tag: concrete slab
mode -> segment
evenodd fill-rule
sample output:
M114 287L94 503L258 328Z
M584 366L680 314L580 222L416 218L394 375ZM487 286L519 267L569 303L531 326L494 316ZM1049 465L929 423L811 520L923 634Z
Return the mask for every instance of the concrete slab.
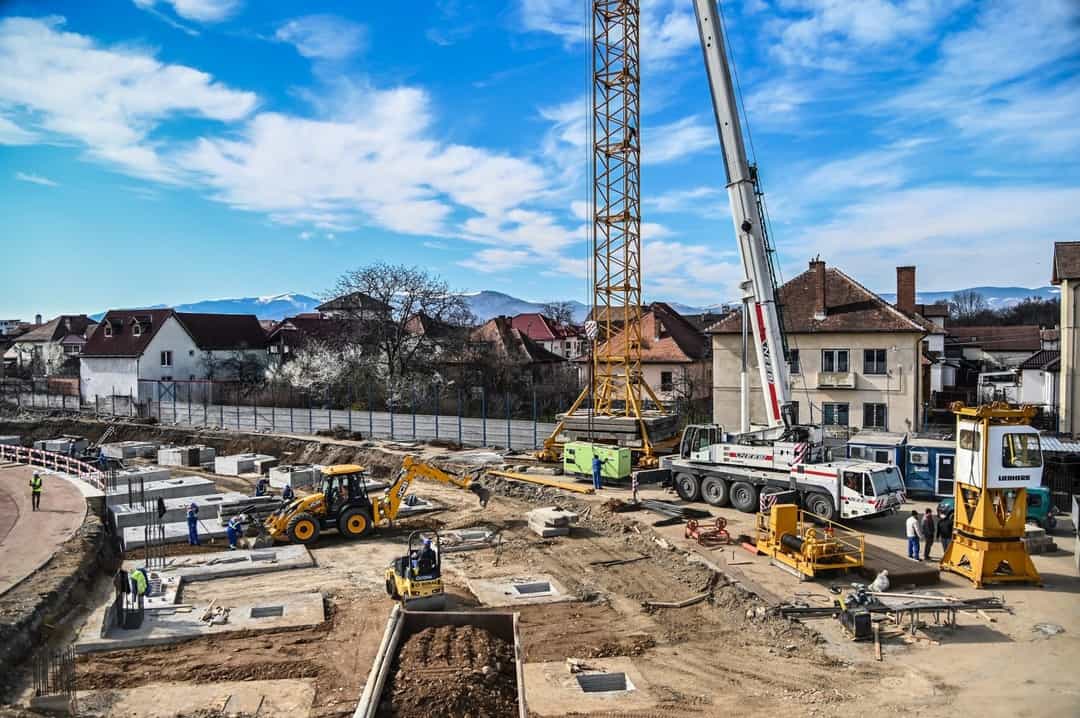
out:
M252 453L246 454L240 454L216 457L214 460L214 472L218 474L236 476L256 471L254 462L276 458L272 456Z
M601 714L645 711L656 706L658 699L649 683L632 659L624 657L583 659L585 669L578 673L571 673L566 662L528 663L524 665L524 683L530 711L539 715L590 714ZM584 690L582 686L603 688L618 687L620 673L625 689L594 692Z
M216 450L212 447L201 445L186 445L182 446L169 446L161 447L157 453L157 463L164 466L179 466L198 467L207 462L212 463L216 456Z
M550 526L544 524L530 519L527 524L529 529L542 538L550 538L567 536L571 533L569 526L562 527Z
M146 458L155 458L157 454L157 450L158 444L154 442L140 441L123 441L103 444L100 448L102 453L107 457L117 459Z
M142 718L173 718L178 715L227 715L257 716L261 718L291 718L308 715L313 704L315 693L313 681L305 679L284 679L280 680L215 682L210 683L156 682L130 689L79 691L78 697L80 714L86 716L138 716Z
M483 526L471 527L471 528L442 531L441 536L442 550L446 553L451 553L475 550L492 547L497 543L499 535L494 528Z
M281 461L275 457L267 457L254 460L253 465L253 472L262 475L267 475L271 469L277 466Z
M565 602L577 600L574 596L567 593L564 587L550 574L534 574L522 576L509 576L489 578L474 578L467 580L468 587L482 605L495 607Z
M252 550L224 551L219 553L200 554L170 559L165 569L160 572L163 576L181 578L185 583L295 569L310 568L315 566L315 561L306 547L301 545L277 545L271 548ZM138 562L125 562L125 568L137 566Z
M143 547L145 543L145 526L130 526L122 529L122 541L125 550L131 550ZM188 539L188 529L186 521L164 523L165 543L186 543ZM209 522L203 521L199 527L199 538L202 543L208 543L209 539L219 539L226 536L226 529L216 521Z
M4 445L21 446L21 437L16 435L0 435L0 445Z
M529 521L552 527L568 527L572 524L577 522L578 516L576 513L554 506L538 508L527 512L526 516Z
M65 436L57 438L35 441L33 447L37 449L72 456L81 456L84 452L89 444L88 440L82 437Z
M257 599L221 597L213 605L230 609L227 623L210 625L200 619L208 604L195 605L189 610L145 612L143 623L138 629L125 630L112 626L99 631L84 630L75 644L76 652L81 654L93 652L118 650L168 644L206 636L239 632L302 627L318 625L325 620L324 601L322 593L294 593L261 597ZM100 618L104 621L107 610Z
M193 496L209 495L217 491L213 481L202 477L192 476L178 476L152 481L144 481L142 486L147 502L156 502L157 498L168 499ZM128 481L118 482L117 489L108 491L108 502L110 506L125 503L132 503L129 499ZM138 482L132 482L132 491L138 490Z
M293 489L312 487L315 482L317 471L313 465L279 465L270 469L269 478L271 486L280 489L290 485Z
M165 499L166 512L164 520L169 523L186 521L188 507L193 502L197 505L199 512L199 519L204 522L217 522L220 506L226 502L243 500L245 495L235 492L180 497ZM113 504L109 509L118 528L143 525L146 507L138 504Z

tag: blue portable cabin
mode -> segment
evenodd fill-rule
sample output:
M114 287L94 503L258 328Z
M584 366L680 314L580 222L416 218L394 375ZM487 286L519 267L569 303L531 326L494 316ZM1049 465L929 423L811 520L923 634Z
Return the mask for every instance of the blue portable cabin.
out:
M898 467L906 477L904 469L906 434L888 432L860 431L849 439L846 446L847 458L890 464Z
M909 439L905 448L906 456L902 471L909 495L929 498L953 496L955 473L955 441L930 438L916 438Z

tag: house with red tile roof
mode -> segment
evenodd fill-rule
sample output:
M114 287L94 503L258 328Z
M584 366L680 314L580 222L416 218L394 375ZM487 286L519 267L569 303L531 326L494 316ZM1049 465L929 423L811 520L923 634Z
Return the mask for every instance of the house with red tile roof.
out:
M903 432L919 429L925 386L930 382L928 361L924 366L924 339L942 335L944 330L918 313L915 298L914 266L897 268L897 305L891 304L842 271L815 259L805 271L779 288L782 321L788 345L791 388L798 421L854 429ZM734 429L740 426L740 372L742 365L742 312L734 312L706 330L712 335L713 369L713 421ZM746 351L751 388L750 406L751 424L760 425L766 421L753 344Z
M68 368L74 371L88 336L97 324L85 315L60 315L46 322L33 326L27 331L15 337L4 355L5 363L12 367L31 371L37 376L50 376Z
M532 340L550 352L569 360L578 359L586 350L586 339L583 331L577 327L562 325L540 313L523 313L515 316L511 319L511 325Z
M160 383L203 381L229 381L237 378L229 375L229 363L239 357L253 359L266 364L267 335L255 315L182 313L169 309L139 309L135 310L109 310L83 346L80 370L83 401L94 401L96 397L112 396L133 397L138 400L159 399Z

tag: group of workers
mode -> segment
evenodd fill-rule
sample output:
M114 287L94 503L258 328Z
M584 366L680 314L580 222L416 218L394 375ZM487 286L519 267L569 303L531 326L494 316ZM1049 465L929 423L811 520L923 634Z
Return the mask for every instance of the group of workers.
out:
M905 527L908 544L908 557L913 560L920 561L929 561L932 547L935 539L940 540L944 552L952 541L953 529L953 509L944 508L936 519L931 509L927 507L921 517L917 510L913 510L905 523Z
M193 500L188 506L186 515L189 545L197 546L201 544L198 531L199 525L199 507ZM230 518L225 527L229 550L236 550L243 531L244 519L237 515ZM269 482L265 479L260 479L256 487L256 496L269 496ZM281 498L283 503L289 503L295 499L295 494L290 484L283 488Z

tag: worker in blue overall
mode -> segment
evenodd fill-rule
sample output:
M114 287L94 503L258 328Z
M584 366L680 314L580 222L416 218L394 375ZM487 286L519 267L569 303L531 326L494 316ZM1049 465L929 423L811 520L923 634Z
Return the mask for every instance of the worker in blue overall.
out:
M189 544L195 546L200 545L198 534L198 514L199 510L196 502L191 502L188 507L186 516L189 536Z
M239 516L233 516L227 523L226 527L227 537L229 545L229 550L236 550L237 546L238 540L242 533L242 522Z
M281 498L283 502L287 504L295 498L295 494L293 489L290 484L286 484L283 489Z
M596 491L602 489L602 468L603 462L597 455L593 455L592 464L593 486Z
M255 496L259 497L268 496L270 483L268 479L264 477L257 480Z

